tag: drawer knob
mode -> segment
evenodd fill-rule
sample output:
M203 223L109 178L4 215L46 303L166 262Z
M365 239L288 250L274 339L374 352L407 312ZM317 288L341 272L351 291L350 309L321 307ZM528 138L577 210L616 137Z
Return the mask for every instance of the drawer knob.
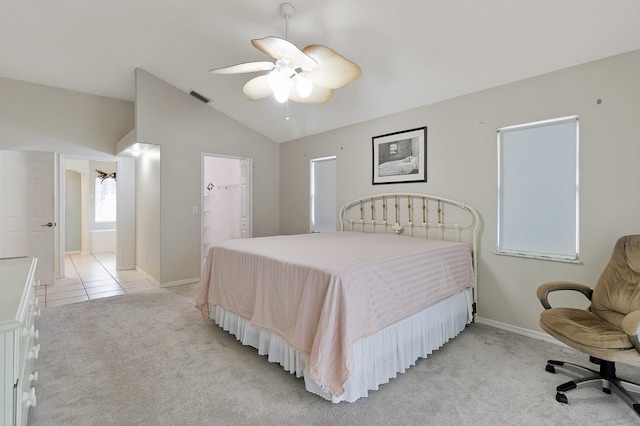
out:
M23 403L24 403L26 407L35 407L36 405L36 401L35 388L32 387L29 392L23 392Z
M37 360L39 356L40 344L39 344L32 346L32 350L27 353L27 358Z
M35 325L31 325L31 327L29 328L25 328L23 331L23 336L33 336L35 340L39 338L39 330L37 330L35 329Z

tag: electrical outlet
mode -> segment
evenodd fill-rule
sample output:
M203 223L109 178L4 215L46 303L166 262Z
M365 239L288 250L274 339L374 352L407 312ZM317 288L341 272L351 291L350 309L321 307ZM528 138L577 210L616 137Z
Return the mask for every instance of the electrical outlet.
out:
M198 214L199 209L198 208L197 206L193 206L193 214Z

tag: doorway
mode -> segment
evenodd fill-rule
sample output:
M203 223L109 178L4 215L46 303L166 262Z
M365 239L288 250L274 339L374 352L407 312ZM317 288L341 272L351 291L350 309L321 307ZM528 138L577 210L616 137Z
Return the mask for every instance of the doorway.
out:
M56 247L58 254L58 278L65 277L65 254L115 253L116 270L134 269L135 262L135 160L127 157L91 157L60 154L58 199L59 211L59 238Z
M117 192L116 184L117 172L117 163L113 161L100 161L85 159L67 158L65 162L65 176L64 185L65 191L64 216L65 220L61 223L60 233L64 233L64 254L78 253L82 254L111 252L116 254Z
M56 279L64 277L65 267L65 216L66 161L80 156L36 151L12 151L0 150L0 219L0 257L25 256L33 256L38 258L38 267L35 278L43 285L53 284ZM117 270L135 269L135 161L132 157L112 157L92 158L98 161L117 162L118 182L117 187L116 266Z
M234 157L202 153L202 179L201 222L202 226L201 239L201 260L203 264L211 246L225 240L240 238L250 238L252 234L251 205L251 175L252 159L247 157Z
M64 219L61 230L64 234L64 251L60 254L84 254L109 252L116 253L117 195L116 181L117 177L117 162L87 159L67 158L65 162L65 176Z

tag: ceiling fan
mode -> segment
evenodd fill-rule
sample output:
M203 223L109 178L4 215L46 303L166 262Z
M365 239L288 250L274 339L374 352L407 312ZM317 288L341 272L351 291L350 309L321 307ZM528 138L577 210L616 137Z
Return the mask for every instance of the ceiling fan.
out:
M275 59L275 63L266 61L245 63L209 70L213 74L235 74L271 71L269 73L261 75L250 80L243 87L244 94L250 100L260 100L273 94L278 102L283 103L288 100L301 103L320 104L327 102L331 99L333 91L359 78L361 74L361 69L357 64L347 59L328 47L320 45L310 45L300 49L287 40L288 36L288 19L294 15L295 11L294 7L288 3L284 3L279 6L281 14L285 20L285 39L273 36L250 40L254 47Z

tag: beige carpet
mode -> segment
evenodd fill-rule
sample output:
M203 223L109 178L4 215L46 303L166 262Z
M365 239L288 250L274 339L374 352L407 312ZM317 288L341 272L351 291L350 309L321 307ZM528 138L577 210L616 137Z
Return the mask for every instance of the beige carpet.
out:
M569 393L569 406L555 402L555 386L567 380L565 375L545 373L544 368L548 357L587 364L586 358L571 350L478 324L471 325L459 336L409 370L357 402L333 404L305 391L303 382L238 342L211 322L203 321L194 306L195 285L188 285L44 309L37 323L40 333L41 352L36 364L40 379L36 383L37 406L30 411L30 425L447 425L615 425L638 424L640 419L616 397L592 388ZM640 369L619 365L619 373L640 382Z

